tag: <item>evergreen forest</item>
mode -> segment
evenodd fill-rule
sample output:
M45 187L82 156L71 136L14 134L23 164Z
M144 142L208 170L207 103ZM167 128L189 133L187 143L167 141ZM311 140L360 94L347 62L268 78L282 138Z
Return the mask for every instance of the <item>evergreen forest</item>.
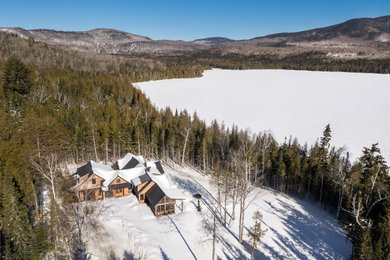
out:
M390 183L389 168L377 144L362 148L361 157L356 161L350 161L348 151L330 145L332 137L332 125L326 125L315 144L302 144L292 137L279 144L268 132L255 133L213 121L209 126L195 114L191 115L186 111L173 111L169 108L158 110L142 92L132 86L132 82L175 77L197 77L202 75L203 70L213 67L236 69L271 68L389 73L390 60L324 60L319 53L310 53L278 59L251 56L243 57L232 55L222 56L215 53L198 53L187 56L157 57L127 57L81 53L67 51L0 33L0 259L73 259L83 251L83 242L78 231L83 223L76 216L80 209L72 200L72 195L68 189L76 183L72 176L57 174L68 163L82 164L89 160L112 162L129 152L164 161L190 165L212 176L227 176L226 180L242 176L253 185L268 187L287 194L308 200L334 215L346 231L353 246L351 259L390 259ZM51 179L41 175L43 171L52 173ZM50 196L49 204L42 199Z

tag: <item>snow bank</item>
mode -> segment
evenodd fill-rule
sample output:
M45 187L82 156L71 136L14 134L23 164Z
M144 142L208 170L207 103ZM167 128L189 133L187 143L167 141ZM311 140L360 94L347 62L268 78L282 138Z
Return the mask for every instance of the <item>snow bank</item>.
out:
M175 79L144 82L135 84L159 107L169 106L173 109L186 109L191 113L197 111L199 117L209 122L214 119L225 122L228 126L235 124L242 128L249 128L254 132L262 131L270 129L277 140L282 142L292 136L298 138L301 143L307 142L311 146L321 135L326 125L330 123L332 131L332 144L338 147L346 146L353 159L359 157L363 148L378 142L383 154L388 161L390 160L390 88L390 75L361 73L296 71L274 70L254 70L238 71L214 69L205 72L203 78L185 79Z

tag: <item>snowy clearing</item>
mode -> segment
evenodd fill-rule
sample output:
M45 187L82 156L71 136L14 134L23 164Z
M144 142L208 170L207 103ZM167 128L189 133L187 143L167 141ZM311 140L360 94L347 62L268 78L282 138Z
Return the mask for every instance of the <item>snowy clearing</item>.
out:
M177 214L158 218L154 217L149 207L145 204L139 204L134 194L127 197L109 199L97 202L105 208L100 217L103 224L102 238L96 237L95 243L91 241L88 252L92 253L91 259L131 259L140 255L147 259L211 259L212 242L211 237L203 228L204 221L212 221L209 207L215 200L207 177L188 169L182 172L166 169L169 179L179 189L190 198L184 203L184 213L176 209ZM351 245L345 238L345 234L339 226L333 216L307 202L295 199L271 190L256 188L250 196L258 195L247 211L245 226L248 228L253 225L252 216L254 211L259 210L263 215L263 228L269 229L262 240L260 251L257 255L261 259L347 259L351 251ZM216 251L217 259L247 259L250 255L246 248L247 244L241 245L238 241L238 218L227 228L220 227L218 233L218 239ZM194 193L202 193L202 211L198 212L196 208L196 200L191 198ZM246 230L244 240L248 239Z
M145 92L152 102L159 107L169 106L173 109L187 109L191 114L196 111L199 117L209 122L215 119L222 121L229 127L234 124L244 129L249 128L253 132L271 130L275 138L280 142L291 136L296 137L302 144L306 142L311 146L321 135L326 125L330 123L332 131L332 144L338 147L345 146L353 159L359 157L363 148L378 142L382 153L389 162L390 158L390 75L361 73L327 72L294 71L278 70L248 70L242 71L213 69L205 72L203 77L190 79L174 79L136 83L135 85Z

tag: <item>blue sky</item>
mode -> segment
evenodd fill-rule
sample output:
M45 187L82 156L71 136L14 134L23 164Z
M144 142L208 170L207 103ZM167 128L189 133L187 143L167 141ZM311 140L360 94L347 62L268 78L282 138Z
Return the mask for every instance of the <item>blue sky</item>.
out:
M53 0L49 1L29 0L20 1L16 0L0 0L0 27L21 27L29 29L43 28L70 31L90 30L96 28L112 28L147 36L153 39L191 40L214 36L222 36L234 39L246 39L278 32L292 32L326 26L342 22L349 19L364 17L376 17L390 14L390 0L256 0L240 0L234 1L206 0L143 0L133 1L105 0L75 0L61 1Z

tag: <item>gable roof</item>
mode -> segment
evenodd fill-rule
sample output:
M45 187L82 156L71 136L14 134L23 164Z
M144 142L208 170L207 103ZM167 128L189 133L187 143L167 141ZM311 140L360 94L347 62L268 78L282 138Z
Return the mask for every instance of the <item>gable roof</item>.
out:
M139 177L141 175L145 174L145 168L143 167L138 167L136 168L129 169L123 170L117 170L113 172L108 176L107 177L103 183L103 188L106 189L107 189L110 184L118 177L122 178L124 180L129 183L132 183L132 180Z
M186 199L186 197L179 190L175 188L170 186L169 181L167 177L167 174L162 174L156 175L151 172L153 172L153 168L151 168L151 169L147 171L147 173L150 179L157 184L157 185L168 198L182 200Z
M150 181L150 180L149 176L145 173L144 174L137 177L131 180L131 184L134 186L137 186L145 182Z
M112 171L115 169L111 166L110 166L100 163L98 163L92 160L91 160L84 165L78 168L77 169L76 173L73 175L79 175L77 176L81 177L89 173L96 173L97 175L102 174L104 174L104 172Z
M153 185L146 193L146 197L148 200L150 204L150 206L154 207L165 195L164 193L158 185Z
M130 153L127 153L123 158L118 160L117 163L119 171L120 170L125 169L129 169L137 167L144 167L144 162L145 164L144 158L141 156L136 156Z

